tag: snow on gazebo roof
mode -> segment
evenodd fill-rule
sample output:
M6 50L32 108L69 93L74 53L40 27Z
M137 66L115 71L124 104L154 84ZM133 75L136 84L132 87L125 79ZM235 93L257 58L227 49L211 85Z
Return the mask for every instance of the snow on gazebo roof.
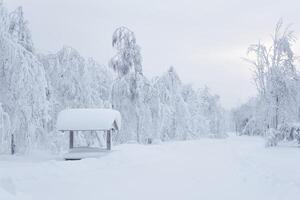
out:
M115 129L119 130L121 127L121 116L119 112L115 110L111 109L68 109L61 111L58 115L56 127L58 128L56 129L62 131L75 130L73 131L80 130L82 131L87 130L106 130Z

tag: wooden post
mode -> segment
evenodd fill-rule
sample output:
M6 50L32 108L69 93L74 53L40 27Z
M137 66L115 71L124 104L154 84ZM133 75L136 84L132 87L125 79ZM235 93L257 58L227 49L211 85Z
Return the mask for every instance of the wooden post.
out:
M111 150L111 130L108 130L106 131L107 133L106 141L107 139L106 143L107 142L106 146L107 144L107 150Z
M74 133L71 129L70 133L69 142L69 148L72 149L74 144Z

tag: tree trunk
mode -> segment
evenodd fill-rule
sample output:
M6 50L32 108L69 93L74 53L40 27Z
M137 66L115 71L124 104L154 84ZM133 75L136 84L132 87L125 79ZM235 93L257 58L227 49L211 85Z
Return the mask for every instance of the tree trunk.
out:
M278 118L279 111L278 113L279 107L279 99L277 95L276 97L276 104L275 119L275 129L277 129L278 125L278 120L279 116Z
M137 130L136 128L137 136L137 142L140 143L140 119L138 114L136 110L137 124Z
M298 108L298 122L300 122L300 105Z
M11 154L14 155L15 151L15 147L14 138L14 134L12 134L11 137Z

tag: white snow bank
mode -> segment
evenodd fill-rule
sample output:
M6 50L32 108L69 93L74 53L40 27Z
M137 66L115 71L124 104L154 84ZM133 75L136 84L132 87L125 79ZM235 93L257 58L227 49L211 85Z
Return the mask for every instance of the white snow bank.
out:
M162 145L149 145L129 144L116 146L114 151L99 158L91 158L78 161L61 161L51 160L39 162L29 160L25 161L20 156L0 157L0 200L28 200L80 200L84 199L91 200L103 199L108 200L140 200L157 200L164 199L181 200L185 199L190 200L292 200L299 199L300 193L300 153L299 148L264 148L264 139L253 137L230 137L226 139L203 139L196 141L174 142L163 143Z
M67 160L73 160L71 159L77 160L85 158L97 158L105 155L109 153L110 153L110 151L105 149L94 147L77 147L75 148L69 149L69 152L63 155L63 158Z
M57 130L65 131L68 130L108 130L113 128L117 128L119 131L121 127L121 116L119 112L115 110L111 109L67 109L65 110L64 110L59 113L56 126ZM114 122L117 126L118 127L114 127Z

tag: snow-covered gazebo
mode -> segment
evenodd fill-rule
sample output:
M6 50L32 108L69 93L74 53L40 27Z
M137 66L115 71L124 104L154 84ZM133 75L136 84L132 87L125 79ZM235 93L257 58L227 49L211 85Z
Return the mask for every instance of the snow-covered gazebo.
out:
M66 160L78 159L97 156L99 152L103 152L103 149L98 148L82 147L74 147L74 140L76 139L74 133L76 131L86 132L93 131L102 131L106 133L106 150L111 150L112 138L112 132L120 130L121 126L121 116L119 112L115 110L111 109L68 109L61 111L58 115L56 127L59 131L69 131L69 153L64 156Z

